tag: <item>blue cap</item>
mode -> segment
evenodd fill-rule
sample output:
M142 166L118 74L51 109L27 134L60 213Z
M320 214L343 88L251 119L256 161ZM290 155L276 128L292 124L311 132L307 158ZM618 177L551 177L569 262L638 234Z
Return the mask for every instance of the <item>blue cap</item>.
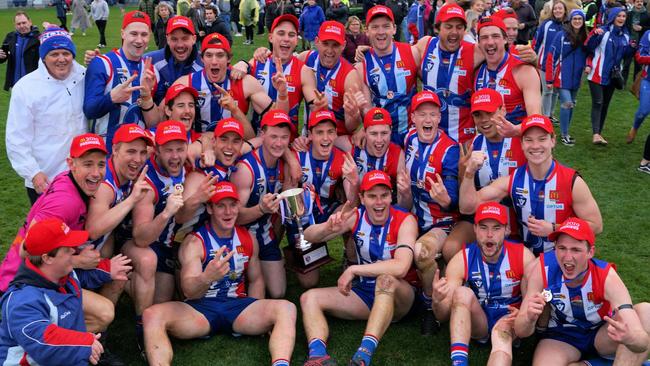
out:
M47 54L52 51L58 49L65 49L71 52L75 58L76 54L76 47L71 37L67 31L61 28L55 27L51 28L47 28L39 37L40 42L39 53L40 58L44 59Z

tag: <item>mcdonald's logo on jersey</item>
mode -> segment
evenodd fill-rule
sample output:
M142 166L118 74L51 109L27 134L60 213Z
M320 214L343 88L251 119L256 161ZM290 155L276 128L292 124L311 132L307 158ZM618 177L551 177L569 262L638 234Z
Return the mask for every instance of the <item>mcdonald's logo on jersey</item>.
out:
M239 254L244 254L244 248L241 246L237 246L236 248L236 252Z
M594 296L593 292L588 292L587 297L588 301L593 302L594 302Z
M336 80L332 79L330 81L329 79L329 84L332 88L336 88Z
M506 277L509 279L517 279L517 278L516 274L514 270L510 270L506 271Z
M396 61L396 67L401 68L405 68L405 65L403 61L399 60L400 61Z
M513 153L511 149L507 149L505 153L505 157L509 159L513 157Z
M549 199L552 200L559 200L560 196L559 191L555 190L551 190L553 191L549 191Z

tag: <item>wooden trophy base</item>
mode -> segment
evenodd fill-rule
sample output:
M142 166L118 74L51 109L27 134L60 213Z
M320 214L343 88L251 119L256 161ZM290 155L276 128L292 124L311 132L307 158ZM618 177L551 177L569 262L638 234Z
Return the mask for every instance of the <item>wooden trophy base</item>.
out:
M303 251L297 248L284 247L283 249L285 260L285 266L292 271L303 274L310 272L334 260L329 256L329 252L326 243L313 243L309 249Z

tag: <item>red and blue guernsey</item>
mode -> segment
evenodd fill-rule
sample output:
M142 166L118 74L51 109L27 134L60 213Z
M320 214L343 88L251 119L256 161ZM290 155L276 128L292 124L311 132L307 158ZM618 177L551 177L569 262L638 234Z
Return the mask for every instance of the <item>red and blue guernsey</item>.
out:
M337 133L339 136L351 134L345 126L344 105L345 82L348 74L354 70L353 66L346 60L341 57L336 65L330 69L323 67L320 62L318 51L309 51L305 60L305 65L314 71L317 84L317 90L325 95L328 101L328 108L334 113L336 120ZM306 108L305 120L308 120L308 115L309 109Z
M304 63L296 57L294 55L289 62L283 65L283 70L287 83L289 103L290 109L288 113L291 120L295 127L294 131L298 131L299 123L298 119L299 111L299 106L303 99L302 88L301 70ZM275 64L272 57L268 57L265 63L260 63L255 60L251 66L251 75L256 78L265 90L273 102L277 102L277 91L272 83L272 76L277 72ZM254 130L257 131L259 127L259 121L261 116L255 114L252 122Z
M217 235L209 222L195 232L191 234L201 240L203 249L202 264L202 268L204 271L209 262L214 259L215 253L220 247L225 247L224 255L232 251L236 252L229 260L230 269L229 273L221 279L212 283L209 288L203 296L203 298L217 299L242 298L247 297L246 286L246 273L249 261L253 254L253 240L251 235L244 227L235 226L232 237L222 238Z
M438 129L438 134L433 143L427 144L420 142L417 136L417 130L413 127L405 138L405 155L406 169L411 178L411 189L413 197L413 207L412 212L416 215L421 235L434 227L449 228L458 219L459 215L456 209L458 202L458 171L459 149L458 145L442 131ZM430 197L429 192L430 187L426 179L428 177L435 181L436 173L440 175L451 199L450 209L445 210Z
M486 62L480 65L476 72L476 78L474 86L476 91L485 88L490 88L499 92L503 97L506 110L506 119L514 124L520 124L527 115L524 97L522 91L517 84L513 74L514 69L526 63L506 52L503 59L498 66L496 70L489 70Z
M388 219L384 225L373 225L368 216L366 207L362 205L357 209L356 223L352 230L352 237L355 243L355 247L357 255L357 261L359 265L369 264L381 261L392 259L399 244L397 241L399 230L404 220L411 214L392 205L391 204ZM364 287L369 286L374 288L376 277L359 276L359 284ZM417 273L411 269L404 279L410 283L417 282Z
M359 178L361 181L365 174L373 170L381 170L388 174L391 178L391 180L396 180L399 161L402 150L400 146L391 142L385 154L380 157L376 157L369 154L365 148L353 147L351 154L357 166Z
M588 80L601 85L609 85L611 73L612 69L616 66L621 66L623 58L630 56L633 52L634 48L630 47L630 37L627 29L610 24L599 27L603 32L602 34L596 34L594 29L589 35L585 43L587 49L592 55L591 71L587 76Z
M575 48L564 31L557 34L546 54L546 72L545 76L547 85L552 83L554 87L572 90L577 90L580 88L582 76L586 63L587 57L587 53L585 49L581 44Z
M415 95L417 87L417 69L410 45L394 41L393 50L389 55L379 57L372 49L365 53L365 57L362 63L365 71L364 76L364 83L368 85L372 95L372 104L377 107L382 107L390 113L393 123L391 141L401 146L408 131L409 123L409 108L412 97Z
M170 176L162 166L158 166L154 156L151 156L147 163L148 168L146 178L146 180L153 189L155 195L154 216L160 214L165 208L169 195L174 193L174 185L183 183L185 179L186 171L185 167L182 168L181 173L177 176ZM176 228L176 222L174 217L172 216L162 231L156 242L152 243L152 246L162 246L167 248L171 248Z
M115 170L112 157L107 158L106 174L102 184L107 186L113 192L113 198L109 206L110 209L127 198L131 192L133 181L121 182L119 181L118 176ZM101 250L111 233L109 232L93 241L92 243L97 250ZM115 230L119 230L122 229L125 233L128 226L129 230L131 226L129 215L125 219ZM128 235L130 235L130 230L128 231Z
M168 88L177 80L181 77L203 69L203 64L200 56L199 47L194 45L189 56L185 61L179 62L175 59L168 45L164 48L147 53L144 57L151 57L158 85L153 97L155 103L158 104L163 100Z
M563 23L554 19L547 19L538 27L532 43L533 48L536 54L540 55L537 61L537 66L543 73L547 70L546 66L547 52L550 49L557 34L563 32Z
M607 315L611 309L610 303L604 298L605 290L605 282L610 269L615 269L614 265L594 258L589 260L587 272L580 286L574 287L567 286L559 264L557 260L555 251L550 251L540 257L543 284L545 289L549 290L553 296L550 302L551 308L551 316L547 330L552 331L572 334L578 338L583 337L585 332L597 330L604 322L603 317Z
M481 134L477 134L472 141L472 151L482 151L487 158L476 173L475 178L475 187L479 189L488 185L493 181L502 176L508 176L514 172L517 168L525 164L526 160L521 147L521 142L519 138L503 138L503 140L498 142L491 142Z
M650 81L650 75L649 71L650 63L650 32L646 31L640 39L639 44L638 50L635 55L635 59L637 63L642 64L642 77L646 80Z
M522 299L520 284L524 273L524 246L520 243L504 241L497 263L488 263L484 261L480 248L476 242L464 246L462 251L464 263L464 282L474 293L487 316L490 329L500 318L508 313L508 306L520 307Z
M427 44L425 54L420 71L424 90L434 91L438 95L441 105L441 118L439 126L450 137L461 144L474 137L476 131L470 111L470 100L473 88L474 76L474 45L465 41L461 42L460 48L455 52L442 51L438 37L432 37Z
M220 106L219 101L221 94L212 84L216 84L228 91L235 101L238 107L244 114L248 114L249 103L245 96L243 88L243 79L237 80L230 79L230 67L226 72L224 81L217 83L211 83L203 70L189 74L188 84L197 90L200 113L201 132L213 131L218 121L225 118L232 117L230 111L224 109Z
M317 200L318 204L313 206L319 210L313 210L315 223L320 223L326 221L327 219L341 203L337 199L335 192L336 185L342 183L342 170L344 162L344 152L334 147L327 160L321 160L314 158L311 149L307 152L297 152L297 158L301 165L302 169L302 183L312 185L317 196Z
M279 159L275 167L267 167L263 155L263 149L259 148L242 156L241 161L245 168L250 171L252 178L249 200L246 203L246 207L251 207L260 203L263 196L267 193L280 193L282 186L284 161ZM280 254L275 251L279 244L279 241L274 232L271 214L266 214L246 226L250 232L254 234L260 247L260 260L267 260L266 255L267 251L273 251L275 255ZM272 260L280 260L281 258L272 257Z
M91 121L90 131L103 137L110 152L112 144L112 137L122 123L136 123L145 128L143 116L137 103L140 93L137 89L132 93L130 99L125 102L118 104L113 103L109 92L134 74L143 75L144 59L133 61L127 59L122 49L118 49L95 57L87 67L85 82L85 93L83 105L84 114ZM131 85L135 87L140 85L140 79L136 78Z
M41 270L26 259L2 299L2 322L0 326L0 364L21 366L36 365L59 365L82 366L88 365L95 336L86 331L82 306L82 288L96 288L110 281L110 273L100 269L78 273L73 271L58 283L54 283L45 278Z
M533 216L551 223L563 223L569 216L574 216L572 194L573 184L579 173L554 161L544 179L538 180L533 178L526 164L518 168L510 177L508 192L513 202L522 237L525 245L532 250L535 255L552 250L555 244L546 237L538 237L529 232L527 226L528 217Z

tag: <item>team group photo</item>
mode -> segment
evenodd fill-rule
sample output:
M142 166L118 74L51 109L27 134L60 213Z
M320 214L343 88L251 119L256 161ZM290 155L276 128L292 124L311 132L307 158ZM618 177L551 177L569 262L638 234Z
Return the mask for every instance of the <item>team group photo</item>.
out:
M0 94L0 221L0 364L5 365L306 365L522 365L621 366L650 365L649 235L650 131L643 123L650 111L650 3L633 0L0 0L0 78L4 87Z

